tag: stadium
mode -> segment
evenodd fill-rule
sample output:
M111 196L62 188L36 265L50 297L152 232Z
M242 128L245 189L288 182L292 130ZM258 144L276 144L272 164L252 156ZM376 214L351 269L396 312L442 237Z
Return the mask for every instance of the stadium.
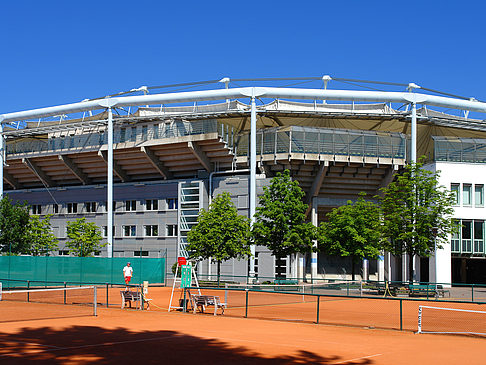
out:
M486 128L485 123L486 103L473 98L447 94L412 83L405 84L336 78L327 75L313 78L245 79L225 78L200 82L139 88L109 96L64 105L0 114L2 191L15 201L28 201L34 215L52 214L52 230L60 241L60 249L52 254L65 256L66 222L82 217L101 226L108 245L98 255L105 257L167 257L168 268L181 256L186 256L186 234L196 222L199 210L208 207L213 196L228 191L240 214L253 217L262 190L276 173L287 169L305 191L309 220L318 225L330 210L358 197L361 191L373 197L409 162L425 155L427 168L441 172L440 183L457 194L454 217L462 224L461 232L455 235L431 258L394 257L386 252L380 259L364 263L362 278L400 281L408 277L407 260L414 260L416 281L448 283L486 283L484 186L486 182ZM245 278L249 276L302 278L307 275L317 278L350 278L350 260L315 253L276 261L265 247L253 247L254 257L248 261L227 261L222 266L222 274ZM199 276L214 276L215 264L208 260L197 266Z

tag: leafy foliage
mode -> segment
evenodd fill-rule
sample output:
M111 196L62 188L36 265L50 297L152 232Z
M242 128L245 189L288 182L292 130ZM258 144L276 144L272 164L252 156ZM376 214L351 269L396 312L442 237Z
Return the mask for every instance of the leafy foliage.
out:
M29 223L29 219L28 204L16 202L18 203L13 204L10 198L6 194L0 201L0 251L4 253L19 254L29 254L29 245L25 238L26 231Z
M90 222L86 222L85 218L80 218L67 224L67 235L70 240L65 244L69 249L69 253L81 257L92 256L94 252L107 245L107 243L101 244L102 235L98 226L94 223Z
M40 255L48 255L49 252L56 249L58 246L58 240L51 231L51 226L50 221L51 215L45 216L44 220L41 220L39 216L35 215L31 215L29 221L26 234L26 240L29 244L30 248L30 253L35 256Z
M354 281L355 269L355 264L361 261L365 258L377 258L382 247L382 226L380 210L379 206L372 202L364 199L366 193L361 193L358 199L355 203L348 201L346 205L333 209L327 216L329 221L321 223L318 230L318 239L319 249L325 253L331 255L336 255L346 257L351 257L353 262L353 269L352 273Z
M200 259L206 259L211 258L218 263L218 279L220 274L220 263L233 258L248 258L251 254L249 238L249 222L247 218L238 214L235 206L231 201L229 193L225 192L214 198L208 210L201 209L198 218L198 224L192 227L187 236L188 242L187 250L190 252L191 258Z
M310 223L305 223L306 217L305 213L307 206L303 201L304 194L297 181L292 181L288 170L285 170L283 174L279 173L271 181L270 186L264 188L264 193L260 198L259 203L259 207L256 208L255 219L252 229L255 244L268 247L276 257L281 258L291 254L312 252L313 247L313 240L316 236L316 228Z
M396 255L408 254L411 259L415 255L428 258L435 250L435 237L438 248L442 248L441 243L447 240L448 236L457 229L456 223L452 220L453 208L453 195L438 183L439 174L424 169L422 162L409 164L403 173L393 182L386 187L381 189L383 193L381 203L384 220L384 230L385 236L388 240L385 245L386 249ZM409 259L409 280L413 279L413 261Z

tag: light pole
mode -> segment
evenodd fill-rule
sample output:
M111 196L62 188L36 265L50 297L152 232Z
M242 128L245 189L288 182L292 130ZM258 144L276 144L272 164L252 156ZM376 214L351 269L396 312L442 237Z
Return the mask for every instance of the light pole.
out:
M432 227L432 232L434 239L434 259L435 275L434 282L435 280L435 285L437 285L438 279L438 261L437 257L438 253L437 245L437 241L438 227Z

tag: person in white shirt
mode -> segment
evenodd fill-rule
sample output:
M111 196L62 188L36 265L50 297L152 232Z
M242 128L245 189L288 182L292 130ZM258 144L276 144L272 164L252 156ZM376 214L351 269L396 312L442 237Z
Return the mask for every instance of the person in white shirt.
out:
M127 285L126 290L129 290L128 286L133 274L133 268L129 265L131 265L129 261L126 266L123 268L123 272L126 285Z

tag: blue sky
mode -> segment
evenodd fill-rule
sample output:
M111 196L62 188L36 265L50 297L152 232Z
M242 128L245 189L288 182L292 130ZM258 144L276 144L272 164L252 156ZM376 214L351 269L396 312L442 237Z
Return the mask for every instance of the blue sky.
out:
M18 1L2 2L0 29L0 113L73 102L127 90L143 85L150 86L222 78L279 77L330 76L406 83L413 82L430 88L486 100L485 41L484 17L486 5L479 1L462 2L454 1L411 1L405 2L383 1L244 1L90 1Z

